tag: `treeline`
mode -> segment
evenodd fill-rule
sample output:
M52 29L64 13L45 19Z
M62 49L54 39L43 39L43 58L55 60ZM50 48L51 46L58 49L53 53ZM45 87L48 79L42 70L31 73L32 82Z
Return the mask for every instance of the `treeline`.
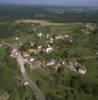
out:
M98 20L98 10L94 9L96 10L84 9L76 8L76 10L72 8L68 9L66 8L61 9L45 7L40 7L24 6L5 6L3 7L4 6L0 7L0 19L26 19L30 18L31 20L31 18L36 19L47 19L53 22L97 22Z

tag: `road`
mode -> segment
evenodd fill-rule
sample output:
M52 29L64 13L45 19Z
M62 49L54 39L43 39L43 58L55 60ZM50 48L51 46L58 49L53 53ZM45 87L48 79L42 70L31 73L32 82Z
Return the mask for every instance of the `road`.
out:
M36 97L36 100L46 100L44 95L37 86L30 78L26 72L24 65L26 62L21 55L21 53L19 52L17 57L17 61L20 66L20 69L24 79L26 82L29 82L29 85Z
M89 56L87 57L82 58L84 59L94 59L98 58L98 56Z

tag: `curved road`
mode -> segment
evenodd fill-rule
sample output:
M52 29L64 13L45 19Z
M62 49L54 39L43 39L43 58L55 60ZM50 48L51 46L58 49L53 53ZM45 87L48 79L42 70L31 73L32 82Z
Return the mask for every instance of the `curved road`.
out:
M26 62L21 55L21 53L19 52L17 57L17 61L20 66L20 69L24 79L26 82L29 82L29 85L32 90L34 93L36 97L36 100L46 100L44 95L43 94L37 86L30 78L26 72L25 69L24 65Z

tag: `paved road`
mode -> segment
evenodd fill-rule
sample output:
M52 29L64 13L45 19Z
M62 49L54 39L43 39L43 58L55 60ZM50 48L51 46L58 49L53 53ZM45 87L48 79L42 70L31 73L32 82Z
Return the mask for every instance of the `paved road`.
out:
M24 79L26 82L29 82L29 85L32 90L34 93L36 97L36 100L46 100L44 95L43 94L37 86L30 78L26 72L24 65L26 61L25 61L21 55L21 53L19 53L17 57L17 61L20 66L20 69Z

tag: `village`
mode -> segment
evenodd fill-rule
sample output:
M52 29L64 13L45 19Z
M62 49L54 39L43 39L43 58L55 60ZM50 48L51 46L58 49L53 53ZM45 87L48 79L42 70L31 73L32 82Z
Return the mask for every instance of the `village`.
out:
M71 85L71 82L75 80L75 81L80 82L80 76L81 78L81 83L78 84L82 86L82 78L88 77L85 79L87 80L90 74L91 75L92 73L93 64L97 65L95 64L96 61L98 57L98 51L96 48L92 49L91 44L92 43L90 39L93 38L93 34L94 35L97 28L96 29L96 24L90 23L80 23L75 24L77 25L76 29L68 31L62 29L67 28L68 23L64 26L48 26L50 27L44 26L39 26L41 25L31 27L33 31L24 33L21 35L16 35L4 40L0 42L1 56L3 53L3 57L2 55L1 58L8 62L9 61L5 58L9 59L10 63L13 67L12 67L15 72L17 68L17 74L15 80L19 82L19 85L23 86L23 87L28 89L28 87L32 90L36 98L41 98L37 100L47 100L47 95L45 95L47 88L48 87L52 85L54 87L59 84L63 86L67 85L67 83ZM53 30L57 30L53 32L50 31L49 27L56 28ZM7 94L6 98L10 96L7 91L8 96ZM75 82L74 87L77 88L76 84ZM44 31L41 31L45 29L48 29ZM60 33L59 29L62 31ZM57 27L61 28L57 29ZM58 86L58 90L60 90L59 88ZM66 81L63 80L67 79L66 80ZM5 55L6 52L6 57ZM68 77L70 76L71 78ZM46 89L45 91L43 90Z
M46 34L39 32L41 33L35 33L35 37L37 38L37 42L36 43L32 42L26 42L22 44L20 44L18 43L20 39L19 37L15 37L16 45L17 46L19 46L19 51L21 52L22 56L25 60L29 62L30 66L30 70L38 68L44 68L50 70L57 70L63 66L64 67L79 73L82 74L86 74L87 70L86 66L78 60L79 56L77 52L77 55L76 53L70 54L70 53L65 51L66 49L64 50L65 47L69 45L70 46L72 45L74 41L72 40L74 40L72 35L70 34L60 34L58 35ZM86 24L84 29L81 29L82 33L86 33L84 34L82 35L88 35L94 30L95 30L96 25ZM16 57L18 53L17 54L17 49L15 48L13 48L11 52L11 55L10 56L15 58ZM41 41L44 39L44 44L42 44L38 41L42 40ZM60 45L64 45L63 51L62 50L62 46ZM61 53L61 55L58 53L62 52L64 53ZM67 58L69 57L69 59L65 59ZM59 51L59 52L56 51L60 50ZM25 66L28 67L28 65ZM76 55L78 56L75 56Z
M29 1L23 0L1 0L0 3L0 44L0 100L98 100L98 9L98 5L97 0L74 0L76 1L71 0L67 1L61 0L34 0Z

